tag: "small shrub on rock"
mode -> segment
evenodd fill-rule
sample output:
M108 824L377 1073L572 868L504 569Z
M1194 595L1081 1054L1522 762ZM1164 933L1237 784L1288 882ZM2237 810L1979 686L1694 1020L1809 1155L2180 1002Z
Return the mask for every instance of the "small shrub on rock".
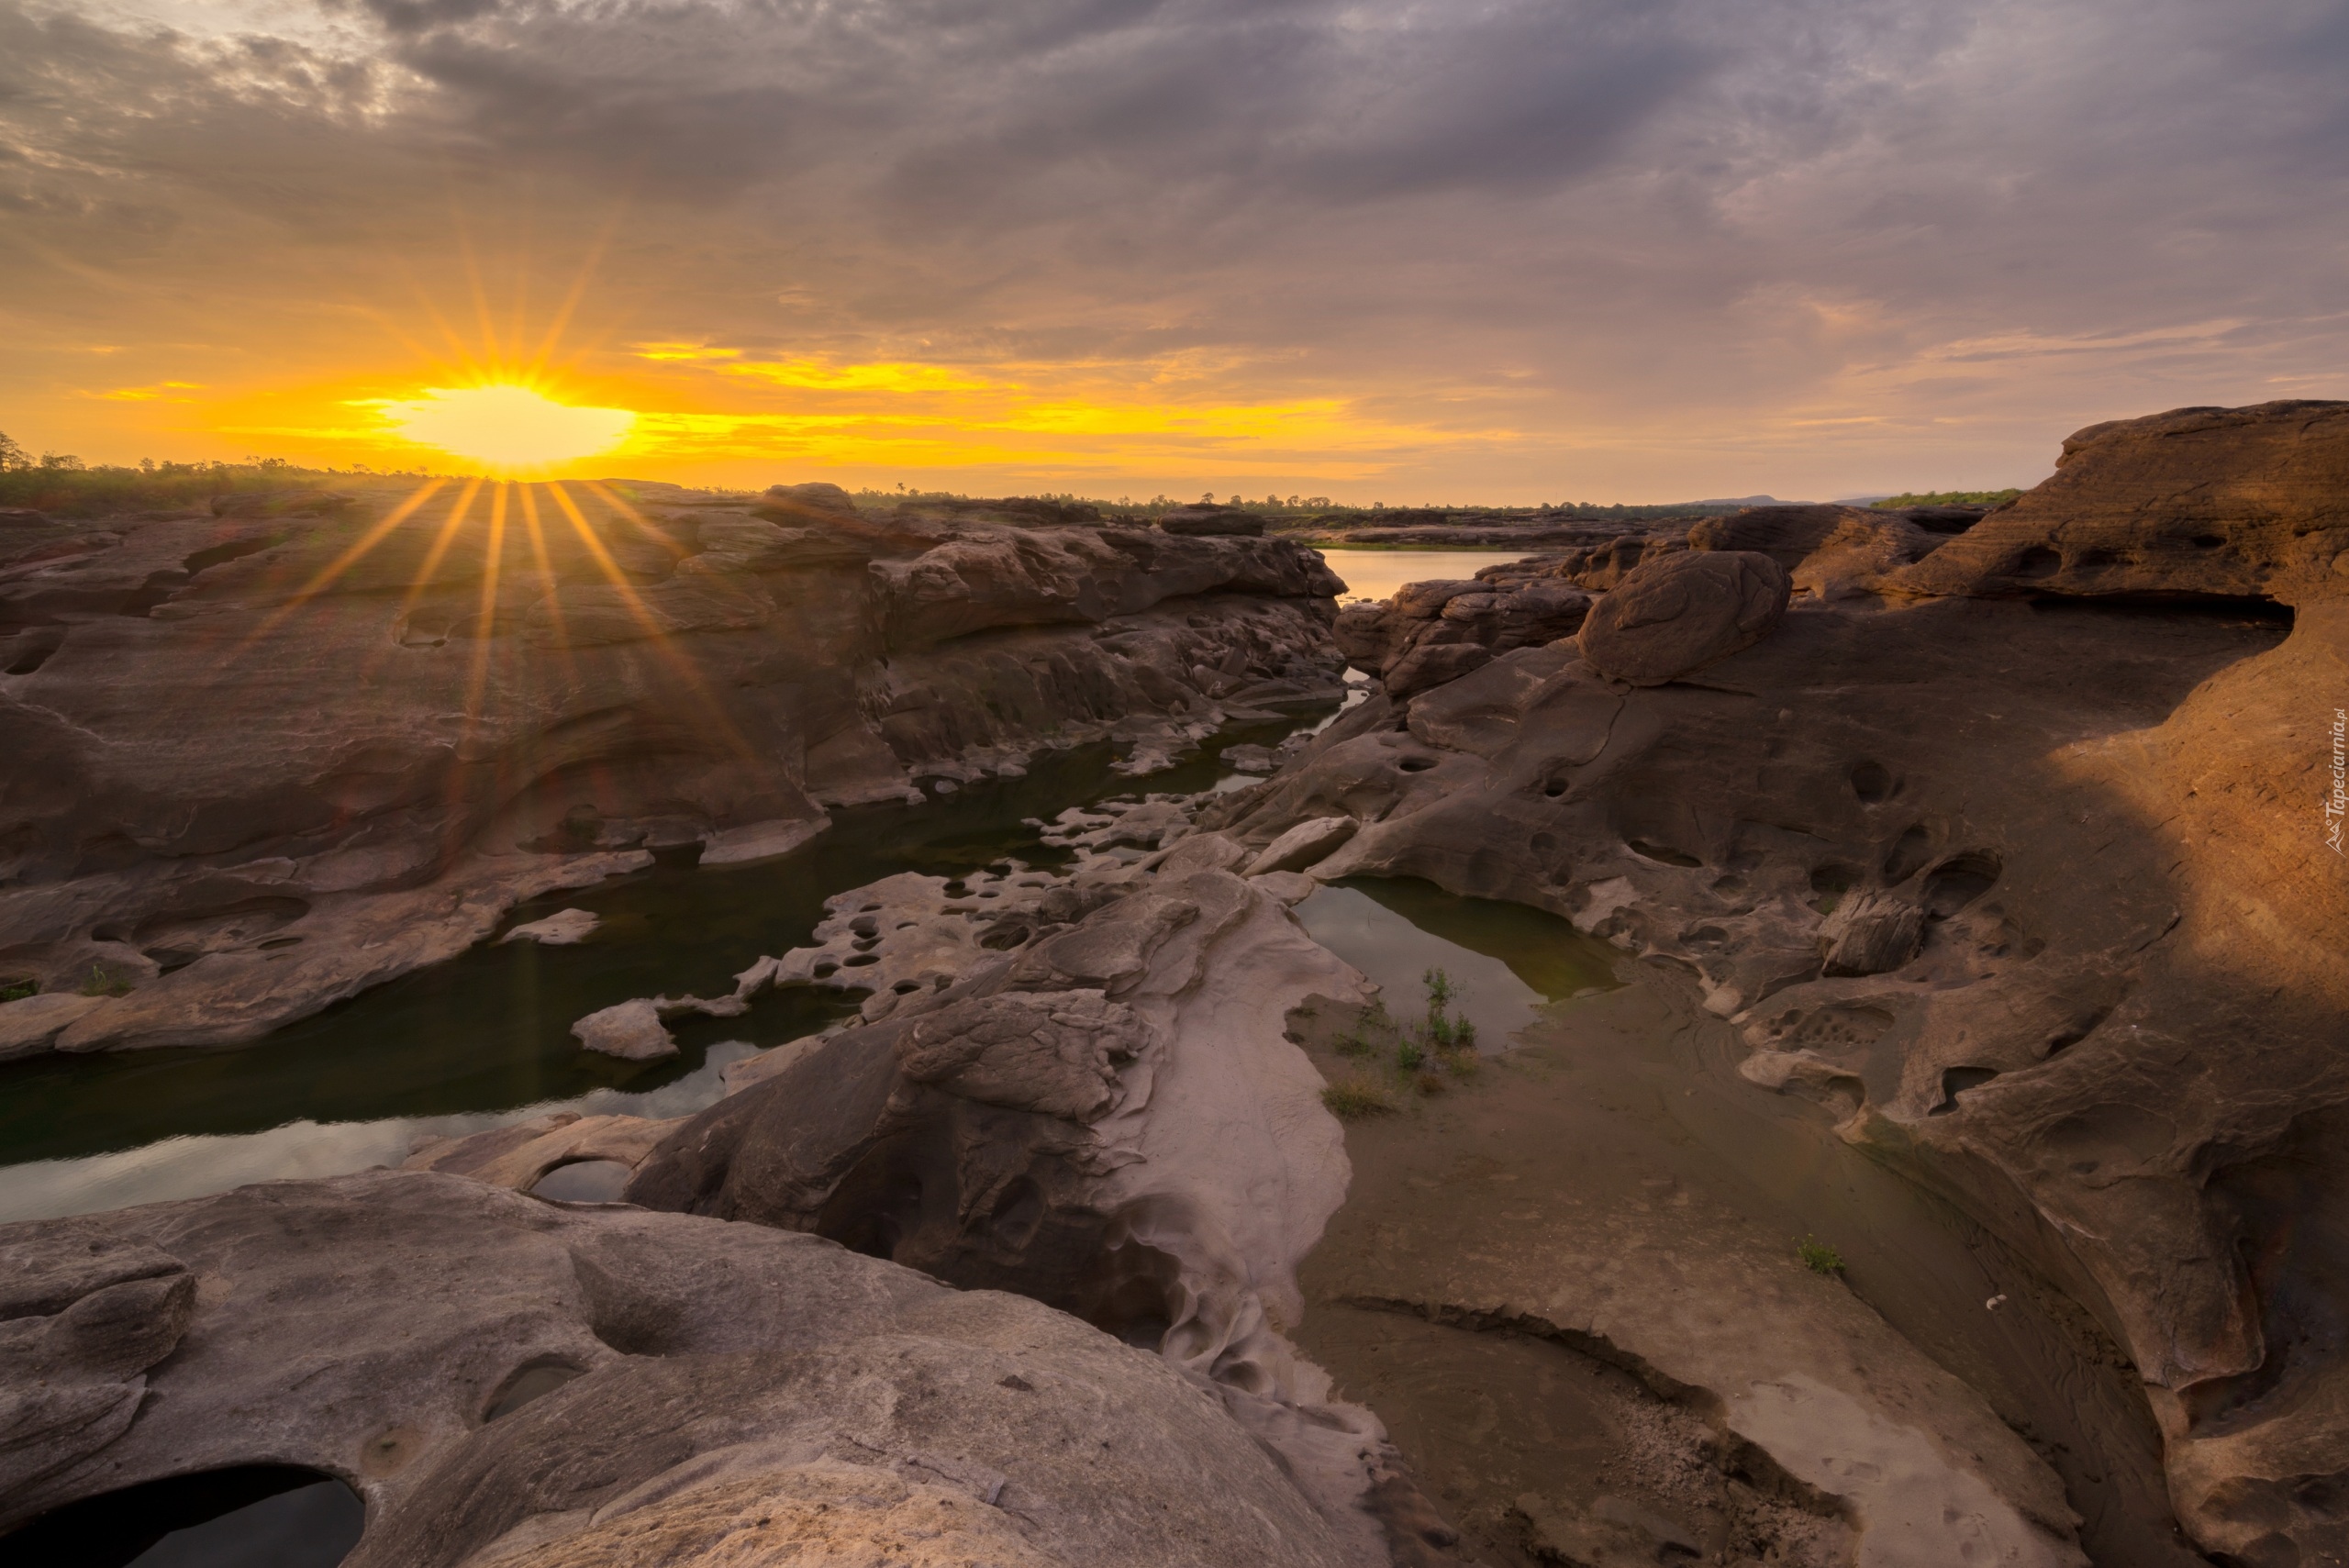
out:
M134 989L134 983L128 976L109 971L100 965L94 965L88 977L79 988L80 994L86 996L99 996L111 997L126 995Z

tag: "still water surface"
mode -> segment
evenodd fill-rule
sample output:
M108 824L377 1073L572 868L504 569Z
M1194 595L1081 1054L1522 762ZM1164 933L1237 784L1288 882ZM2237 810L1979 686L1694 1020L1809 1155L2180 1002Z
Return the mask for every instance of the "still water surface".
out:
M1442 969L1454 990L1448 1013L1474 1024L1480 1050L1504 1051L1518 1032L1537 1020L1544 1005L1615 986L1616 951L1556 916L1524 906L1457 896L1422 880L1357 878L1325 885L1300 902L1293 911L1308 934L1381 986L1381 999L1398 1023L1418 1020L1427 1012L1426 976Z
M1473 579L1479 569L1528 558L1529 552L1520 550L1394 550L1341 547L1319 547L1325 562L1348 584L1339 602L1389 599L1402 585L1412 582Z
M725 1062L815 1030L852 1011L859 996L804 988L764 993L742 1018L673 1021L682 1055L659 1063L629 1063L582 1051L568 1031L580 1016L618 1002L661 993L723 994L755 959L806 943L829 895L903 871L952 875L1015 858L1037 867L1064 862L1022 819L1051 819L1066 806L1141 792L1190 793L1216 784L1225 745L1275 742L1295 726L1286 720L1229 730L1176 768L1134 780L1109 771L1116 751L1105 743L1036 757L1026 778L980 782L917 807L888 806L836 811L833 828L803 851L772 864L696 870L681 861L518 906L508 923L522 923L571 906L596 911L604 926L577 947L480 946L449 962L400 978L246 1047L221 1051L162 1049L80 1056L48 1055L0 1066L0 1222L201 1195L251 1181L337 1173L402 1160L418 1134L461 1134L558 1107L662 1118L686 1114L716 1100Z

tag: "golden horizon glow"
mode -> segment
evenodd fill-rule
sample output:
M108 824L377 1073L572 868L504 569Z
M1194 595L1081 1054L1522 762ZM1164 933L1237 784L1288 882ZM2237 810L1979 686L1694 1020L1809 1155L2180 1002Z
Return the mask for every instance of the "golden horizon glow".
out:
M516 383L495 383L463 388L428 388L420 399L384 402L379 406L403 439L484 466L499 474L527 473L607 452L621 445L637 425L638 414L627 409L572 406L556 401L532 387Z

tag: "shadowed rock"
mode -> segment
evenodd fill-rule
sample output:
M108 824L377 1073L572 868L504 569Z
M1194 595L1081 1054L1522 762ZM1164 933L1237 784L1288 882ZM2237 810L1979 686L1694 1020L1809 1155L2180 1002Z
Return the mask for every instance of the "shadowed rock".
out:
M1407 875L1550 909L1693 978L1709 1007L1744 1033L1753 1081L1825 1103L1842 1129L1995 1229L2097 1321L2143 1377L2181 1523L2205 1550L2277 1562L2336 1552L2349 1525L2336 1494L2349 1369L2327 1324L2349 1310L2349 1168L2321 1149L2349 1102L2349 987L2330 934L2349 929L2349 884L2326 837L2333 698L2349 688L2348 405L2180 411L2082 431L2053 480L1905 566L1826 571L1854 529L1906 551L1905 525L1802 507L1699 525L1691 542L1759 544L1797 559L1709 549L1652 556L1599 601L1575 646L1519 650L1442 687L1363 704L1256 793L1202 813L1201 825L1258 841L1340 810L1366 825L1316 873ZM1864 590L1785 601L1786 581L1815 573ZM1722 646L1742 646L1703 684L1674 679ZM1719 587L1652 601L1648 585L1687 575ZM1770 631L1756 642L1739 623L1746 606Z
M1341 610L1331 630L1340 648L1354 666L1380 677L1387 692L1399 696L1442 684L1488 662L1497 653L1571 636L1582 624L1592 602L1588 595L1560 582L1543 579L1489 582L1482 580L1409 584L1387 602L1348 606Z

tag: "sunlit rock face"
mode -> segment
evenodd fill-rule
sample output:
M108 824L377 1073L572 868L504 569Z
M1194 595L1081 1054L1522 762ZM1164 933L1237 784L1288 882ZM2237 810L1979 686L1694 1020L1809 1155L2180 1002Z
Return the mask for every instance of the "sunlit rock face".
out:
M413 489L365 482L269 506L73 523L19 517L0 528L0 717L12 753L0 795L0 976L98 1001L0 1022L5 1051L238 1041L484 938L515 900L646 863L650 851L699 843L711 862L784 853L826 825L829 806L904 798L921 778L1016 770L1037 747L1105 738L1164 745L1167 733L1337 699L1339 658L1326 633L1337 581L1310 551L1283 541L1113 527L1054 503L965 504L861 515L830 487L800 486L746 502L645 485L632 501L601 486Z
M1855 1140L1957 1201L2032 1258L2138 1367L2165 1434L2174 1504L2196 1541L2241 1562L2321 1562L2349 1542L2342 1490L2349 1385L2339 1326L2349 1318L2349 1171L2338 1151L2349 1086L2349 885L2330 816L2337 710L2349 706L2349 405L2280 404L2243 410L2188 410L2081 431L2049 483L1961 532L1925 534L1820 507L1698 525L1684 550L1759 551L1796 584L1789 608L1756 642L1649 685L1612 677L1573 640L1503 651L1455 681L1374 696L1262 788L1204 811L1201 825L1262 842L1298 823L1343 814L1363 824L1314 873L1407 875L1550 909L1694 978L1713 1011L1742 1027L1756 1085L1820 1100ZM1617 563L1587 554L1508 569L1605 588ZM1678 555L1649 540L1617 588ZM1349 628L1349 653L1376 671L1386 651Z

